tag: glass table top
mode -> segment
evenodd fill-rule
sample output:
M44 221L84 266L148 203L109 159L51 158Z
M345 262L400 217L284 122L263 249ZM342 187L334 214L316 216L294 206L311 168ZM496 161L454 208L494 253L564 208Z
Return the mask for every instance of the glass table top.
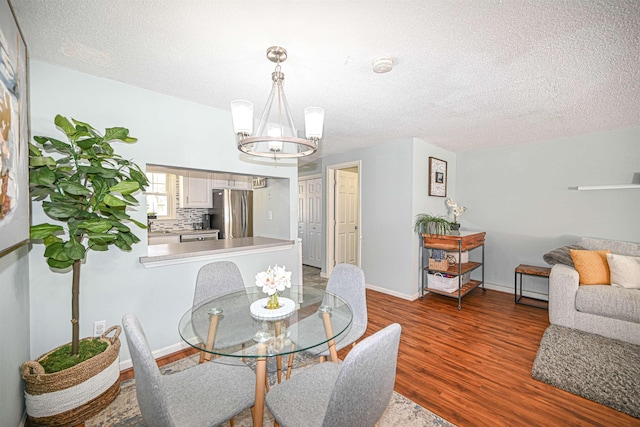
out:
M334 294L322 291L305 292L304 302L300 303L289 298L288 290L279 296L280 308L272 313L265 309L267 297L258 286L244 289L206 300L188 310L182 317L179 323L179 333L183 340L193 347L216 355L238 357L250 357L278 356L313 349L319 352L327 349L329 340L333 339L337 342L350 325L352 320L352 310L346 301ZM206 344L208 339L213 341L213 347L207 351Z

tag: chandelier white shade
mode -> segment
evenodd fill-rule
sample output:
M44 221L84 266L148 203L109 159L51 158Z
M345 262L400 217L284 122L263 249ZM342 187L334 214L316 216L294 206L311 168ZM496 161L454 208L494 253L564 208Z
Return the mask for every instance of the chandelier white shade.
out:
M259 157L282 158L295 158L313 154L318 149L318 143L322 136L324 117L324 109L317 107L306 107L305 112L305 138L299 136L292 119L287 100L283 89L284 75L280 70L280 63L287 59L287 51L281 47L274 46L267 50L267 58L277 64L272 76L272 88L257 128L253 132L253 105L250 101L242 100L235 100L231 102L231 108L234 130L237 136L237 148L242 152Z

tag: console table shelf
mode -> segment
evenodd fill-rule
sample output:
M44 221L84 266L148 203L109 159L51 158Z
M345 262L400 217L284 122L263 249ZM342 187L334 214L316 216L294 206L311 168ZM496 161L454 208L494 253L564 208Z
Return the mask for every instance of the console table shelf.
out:
M455 234L437 235L424 234L420 246L420 298L422 298L426 292L430 292L452 298L458 298L458 310L461 310L461 302L463 297L481 285L484 291L484 252L485 232L467 232L463 231ZM429 255L431 250L438 249L454 252L458 252L457 260L462 260L462 253L466 251L470 251L478 248L481 249L482 257L481 262L459 262L443 270L432 268L424 265L425 255L425 249ZM429 273L443 273L456 277L458 284L458 289L452 292L449 292L429 286ZM469 273L481 268L482 280L470 280L466 283L462 283L465 274Z

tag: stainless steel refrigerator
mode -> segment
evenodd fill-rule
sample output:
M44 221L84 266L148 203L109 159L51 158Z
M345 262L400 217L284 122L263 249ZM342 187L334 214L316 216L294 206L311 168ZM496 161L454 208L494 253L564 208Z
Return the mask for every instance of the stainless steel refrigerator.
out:
M213 189L213 209L210 210L211 218L211 228L219 230L219 239L229 239L253 236L253 192L249 190Z

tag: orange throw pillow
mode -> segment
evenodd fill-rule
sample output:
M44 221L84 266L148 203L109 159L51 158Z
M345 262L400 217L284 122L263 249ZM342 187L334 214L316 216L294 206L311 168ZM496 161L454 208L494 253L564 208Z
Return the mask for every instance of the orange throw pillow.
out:
M606 284L610 284L610 272L606 256L611 251L607 250L588 251L590 250L577 250L571 249L570 253L576 269L579 274L579 279L580 285Z

